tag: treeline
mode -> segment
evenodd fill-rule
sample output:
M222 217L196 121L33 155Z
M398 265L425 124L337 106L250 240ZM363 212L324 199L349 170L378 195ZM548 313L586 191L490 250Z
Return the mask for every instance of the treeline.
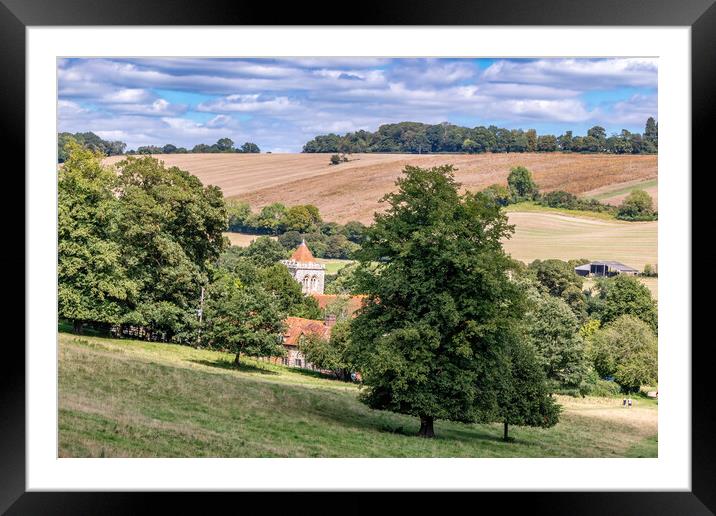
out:
M575 195L565 191L559 190L542 194L527 168L519 166L511 169L506 186L498 184L492 184L482 191L501 206L526 201L533 201L537 204L550 207L571 210L590 211L610 214L619 220L634 221L652 221L658 219L658 214L653 205L653 201L649 194L642 190L633 190L619 206L605 204L596 199L590 198L580 198Z
M381 125L376 132L362 130L341 135L334 134L318 135L303 146L303 153L368 153L372 152L419 153L458 153L553 152L605 153L622 154L652 154L658 152L658 124L651 116L646 123L644 133L632 133L624 129L620 133L607 136L605 129L600 126L591 127L585 136L575 136L571 130L559 136L548 134L538 135L535 129L506 129L495 126L468 128L445 122L433 125L416 122L405 122Z
M67 146L69 142L74 142L94 152L98 152L106 156L120 155L124 154L126 147L126 143L119 141L113 141L105 140L101 138L93 132L75 133L63 132L58 134L58 162L62 163L67 160L68 152Z
M278 236L278 241L285 249L294 250L304 239L315 257L349 259L358 248L363 238L366 227L358 221L350 221L344 225L323 220L317 207L311 204L288 207L281 203L272 203L253 213L250 206L246 201L228 200L227 205L229 230L243 233Z
M136 151L132 150L128 151L127 154L170 154L203 153L260 153L260 148L254 143L250 142L246 142L240 147L235 147L233 141L228 138L222 138L212 145L204 144L197 144L190 150L183 147L178 147L172 144L167 144L163 146L139 146Z
M279 261L289 254L277 241L261 236L247 248L230 247L222 234L227 225L226 207L220 188L202 185L198 178L175 167L166 167L153 157L130 157L117 169L104 166L97 154L76 143L70 143L65 164L58 172L58 310L61 320L70 322L76 333L88 328L118 336L127 335L234 351L253 356L280 356L284 353L280 338L286 316L320 318L321 312L314 298L303 295L299 284Z
M128 145L121 141L111 141L102 139L93 132L77 133L62 132L58 134L58 162L63 163L68 157L67 144L72 141L89 150L100 153L105 156L122 155L134 155L200 153L261 153L260 148L255 143L246 142L240 147L235 147L233 141L228 138L221 138L213 145L197 144L190 150L170 144L162 146L141 146L136 149L125 150Z

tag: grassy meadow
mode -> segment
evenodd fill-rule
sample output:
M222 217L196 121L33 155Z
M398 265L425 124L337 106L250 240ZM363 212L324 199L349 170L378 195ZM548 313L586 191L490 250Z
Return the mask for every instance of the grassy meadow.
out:
M564 409L559 425L550 429L510 428L514 443L501 441L501 424L475 425L436 421L437 439L426 440L415 437L419 424L416 418L368 409L357 400L358 388L354 385L324 378L316 373L244 358L240 370L232 368L233 355L177 345L73 335L59 333L59 457L655 457L657 453L657 405L654 400L638 397L632 410L621 408L621 399L558 397Z

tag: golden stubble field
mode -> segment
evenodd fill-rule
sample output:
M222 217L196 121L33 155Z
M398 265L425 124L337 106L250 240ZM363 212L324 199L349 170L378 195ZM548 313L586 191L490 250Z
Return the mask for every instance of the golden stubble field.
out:
M658 261L658 221L648 222L626 222L614 220L602 220L549 213L527 212L510 212L508 215L510 223L515 225L515 234L504 242L504 249L515 258L527 263L537 259L555 258L564 260L584 258L591 260L616 260L641 270L647 264L656 265Z
M493 183L505 183L511 167L521 165L528 168L542 191L561 189L577 194L630 181L642 181L657 178L657 155L634 155L622 156L569 154L507 153L509 154L454 155L354 154L349 162L333 166L329 164L329 154L175 154L154 156L171 166L177 166L197 176L205 183L219 186L227 197L234 197L249 201L254 209L273 202L281 202L287 205L311 203L317 205L325 219L342 223L353 220L369 223L375 211L381 209L379 199L394 188L395 181L407 164L428 167L450 163L457 167L456 179L468 190L481 189ZM106 160L109 164L119 161L123 157L111 157Z

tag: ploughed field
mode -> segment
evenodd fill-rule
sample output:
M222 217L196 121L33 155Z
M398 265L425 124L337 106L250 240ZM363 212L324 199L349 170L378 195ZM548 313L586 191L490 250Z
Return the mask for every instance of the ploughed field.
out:
M494 183L505 184L510 168L521 165L528 168L542 191L561 189L578 194L629 182L654 180L657 176L657 155L598 155L553 153L457 154L422 155L406 154L350 154L350 162L334 165L329 164L330 154L172 154L155 156L169 165L177 166L197 176L205 183L220 186L226 197L235 197L249 201L254 209L273 202L281 202L287 205L312 203L319 207L324 219L341 223L355 219L369 224L375 211L381 209L379 199L394 188L394 184L406 164L427 167L453 163L457 169L456 178L466 189L477 190ZM122 160L122 155L105 159L109 164Z
M657 453L657 405L654 400L638 397L632 409L621 408L621 399L588 397L583 399L558 396L564 410L559 423L551 429L510 427L514 442L501 442L501 424L475 425L436 421L437 439L427 440L415 437L419 425L416 418L369 409L357 400L358 389L355 385L323 378L315 373L243 358L241 370L232 368L233 355L177 345L59 334L59 457L655 457Z

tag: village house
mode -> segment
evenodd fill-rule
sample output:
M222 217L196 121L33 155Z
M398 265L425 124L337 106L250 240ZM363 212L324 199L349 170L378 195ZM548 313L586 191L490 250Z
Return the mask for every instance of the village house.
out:
M283 344L286 349L286 356L280 359L281 363L288 366L315 369L314 365L306 361L299 348L306 337L313 335L325 339L329 339L332 328L336 320L336 316L328 315L323 321L296 317L288 317L286 320L286 330L283 336Z
M341 309L340 317L351 317L362 306L365 296L344 296L332 294L324 294L325 266L317 261L306 244L304 240L292 254L289 259L281 261L289 270L294 278L301 284L303 293L315 298L320 308L325 313L327 308L331 306L337 306ZM307 336L313 335L326 339L330 338L331 329L336 321L337 313L326 314L323 321L296 317L287 317L286 322L287 328L282 341L287 353L279 362L288 366L315 369L313 365L307 362L300 351L300 345Z
M612 276L620 274L631 275L637 275L640 271L616 261L594 261L574 268L575 273L581 276Z

